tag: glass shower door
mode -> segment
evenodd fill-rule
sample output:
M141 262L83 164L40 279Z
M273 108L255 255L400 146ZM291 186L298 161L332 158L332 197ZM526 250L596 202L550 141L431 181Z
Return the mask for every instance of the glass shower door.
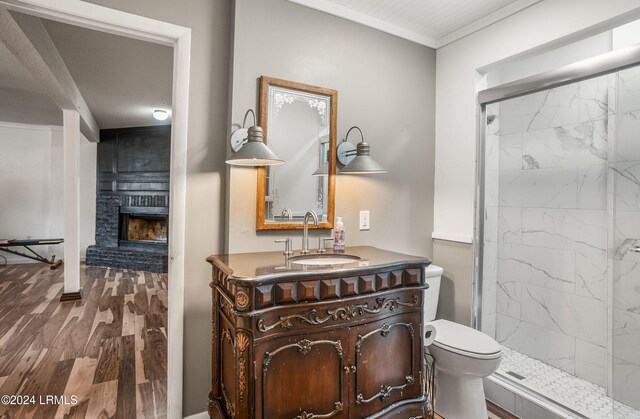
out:
M611 154L609 163L610 187L613 192L610 198L610 243L609 260L611 284L611 324L609 360L611 370L609 388L609 394L616 402L615 419L640 416L629 416L629 410L618 403L640 410L640 66L618 72L615 76L614 105L611 110L610 124Z
M569 417L640 419L640 63L634 67L582 79L545 90L523 95L513 94L506 98L481 104L483 132L479 150L477 233L476 327L497 340L503 347L502 365L492 378L497 382L518 388L534 400L550 401Z

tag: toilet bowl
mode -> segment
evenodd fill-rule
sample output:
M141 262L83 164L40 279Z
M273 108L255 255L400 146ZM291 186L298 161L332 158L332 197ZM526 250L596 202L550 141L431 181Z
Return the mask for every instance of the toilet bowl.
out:
M436 330L435 341L425 349L435 358L436 378L436 393L435 408L436 412L447 419L487 419L485 396L482 379L490 375L497 370L502 356L501 347L494 339L479 331L463 325L443 319L435 320L441 277L443 271L441 267L430 265L426 271L426 278L429 288L425 292L425 323L434 326Z

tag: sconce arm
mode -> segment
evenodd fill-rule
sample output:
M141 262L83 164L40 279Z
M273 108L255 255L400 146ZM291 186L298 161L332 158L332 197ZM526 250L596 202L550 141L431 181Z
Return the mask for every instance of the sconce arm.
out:
M346 135L344 141L348 141L348 137L351 131L355 129L357 129L359 132L361 136L361 142L364 142L364 138L363 134L361 130L358 126L353 126L348 130Z
M243 128L245 128L246 124L246 120L249 114L251 113L253 117L253 124L255 127L256 123L256 117L254 111L251 109L249 109L245 114L243 121Z

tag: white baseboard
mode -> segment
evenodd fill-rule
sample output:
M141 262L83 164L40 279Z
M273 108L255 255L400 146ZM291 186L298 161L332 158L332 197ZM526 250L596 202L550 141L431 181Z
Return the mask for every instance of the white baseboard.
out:
M39 262L28 258L6 254L0 253L0 256L5 256L7 260L7 265L22 264L28 264L39 263ZM80 255L80 262L83 263L87 261L84 255ZM0 257L0 264L5 260ZM48 258L49 256L43 253L43 256ZM56 257L56 261L60 259L59 257ZM64 261L64 258L61 259Z
M18 256L7 255L1 254L0 256L5 256L7 260L6 263L7 265L26 264L37 263L39 262L30 259ZM4 259L0 258L0 262L4 262Z
M186 419L211 419L206 411L204 412L199 413L183 418Z

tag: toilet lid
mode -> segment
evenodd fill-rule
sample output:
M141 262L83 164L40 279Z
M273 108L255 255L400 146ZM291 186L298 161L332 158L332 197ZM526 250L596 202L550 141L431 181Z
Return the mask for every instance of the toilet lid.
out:
M434 345L460 353L464 352L467 356L472 356L476 355L483 358L493 355L495 356L500 354L501 350L501 345L489 336L475 329L453 322L441 319L429 323L434 326L436 330Z

